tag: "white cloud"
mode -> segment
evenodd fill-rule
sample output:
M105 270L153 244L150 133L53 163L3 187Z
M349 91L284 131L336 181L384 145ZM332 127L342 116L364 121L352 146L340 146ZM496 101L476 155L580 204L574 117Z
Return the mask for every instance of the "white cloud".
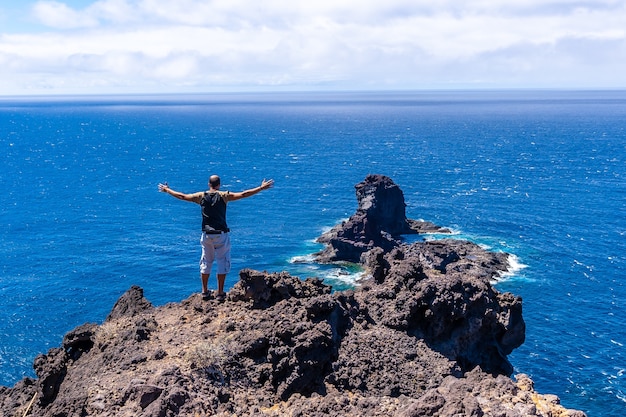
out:
M98 20L84 13L77 12L63 3L55 1L44 1L36 3L33 9L33 14L35 18L45 25L54 28L62 29L92 27L97 25Z
M487 0L459 1L391 0L384 2L348 0L318 0L314 1L270 0L255 2L248 0L99 0L80 8L58 1L45 0L32 5L32 17L42 25L37 32L0 33L0 94L42 91L88 91L131 92L158 89L204 91L262 86L269 88L419 88L468 87L626 87L626 54L608 52L626 50L626 4L612 0Z

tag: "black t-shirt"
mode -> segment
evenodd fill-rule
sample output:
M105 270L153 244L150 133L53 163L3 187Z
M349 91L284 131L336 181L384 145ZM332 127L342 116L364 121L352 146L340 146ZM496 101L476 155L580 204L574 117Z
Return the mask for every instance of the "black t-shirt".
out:
M226 221L226 208L227 204L223 194L226 194L218 191L212 192L205 192L200 202L202 214L202 229L204 232L217 231L228 232L229 230Z

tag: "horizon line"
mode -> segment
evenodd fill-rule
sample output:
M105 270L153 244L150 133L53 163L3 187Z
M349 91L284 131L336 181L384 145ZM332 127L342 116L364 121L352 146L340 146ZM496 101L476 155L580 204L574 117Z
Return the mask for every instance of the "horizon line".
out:
M573 93L577 92L598 93L615 93L626 92L626 87L606 88L602 87L494 87L484 87L480 88L433 88L411 89L339 89L317 90L240 90L187 92L183 91L177 92L126 92L104 93L100 92L80 93L56 93L44 94L40 93L28 94L0 94L0 101L28 99L77 99L100 98L158 98L187 96L194 97L221 96L272 96L316 95L345 94L409 94L432 93L496 93L500 92L515 93L550 92Z

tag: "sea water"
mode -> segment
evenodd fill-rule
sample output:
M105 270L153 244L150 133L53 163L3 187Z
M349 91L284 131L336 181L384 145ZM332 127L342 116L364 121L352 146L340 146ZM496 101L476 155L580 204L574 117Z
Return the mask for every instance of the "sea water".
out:
M388 175L403 189L409 218L422 219L453 229L457 238L469 239L488 248L514 254L511 271L495 287L522 296L527 341L509 357L516 372L530 375L538 392L558 394L564 406L584 410L590 416L622 416L626 406L626 331L622 322L626 311L626 91L442 91L438 92L236 94L168 96L2 98L0 104L0 384L10 386L25 376L35 376L31 366L35 356L61 344L64 333L85 322L101 323L117 299L132 285L140 285L153 305L180 301L201 290L198 276L200 208L158 192L157 183L166 182L175 190L186 192L205 191L210 174L221 175L223 189L239 191L258 186L264 178L276 180L274 188L229 205L228 218L233 248L232 270L226 282L229 288L237 281L240 268L288 272L301 277L319 276L338 290L358 285L359 269L315 264L310 255L321 248L314 240L327 229L349 217L357 207L354 186L371 173Z

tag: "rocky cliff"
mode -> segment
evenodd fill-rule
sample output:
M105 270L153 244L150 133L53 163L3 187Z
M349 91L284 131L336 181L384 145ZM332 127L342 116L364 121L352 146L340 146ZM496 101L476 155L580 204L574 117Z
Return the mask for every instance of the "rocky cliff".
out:
M489 283L506 269L506 254L490 253L469 242L450 240L404 244L399 237L417 224L404 218L404 201L399 188L384 176L371 176L357 186L359 214L321 239L329 246L319 254L319 261L358 259L369 274L355 290L336 292L317 278L299 279L288 274L241 270L239 281L229 292L225 303L195 295L181 302L155 307L143 297L142 288L132 287L120 298L102 325L85 324L66 334L62 346L37 357L34 363L37 379L25 378L12 388L0 387L0 416L162 416L503 416L585 416L582 412L564 409L555 396L535 393L531 380L525 375L510 376L512 369L506 356L523 342L525 328L520 297L496 291ZM396 195L391 201L380 202L390 192Z

